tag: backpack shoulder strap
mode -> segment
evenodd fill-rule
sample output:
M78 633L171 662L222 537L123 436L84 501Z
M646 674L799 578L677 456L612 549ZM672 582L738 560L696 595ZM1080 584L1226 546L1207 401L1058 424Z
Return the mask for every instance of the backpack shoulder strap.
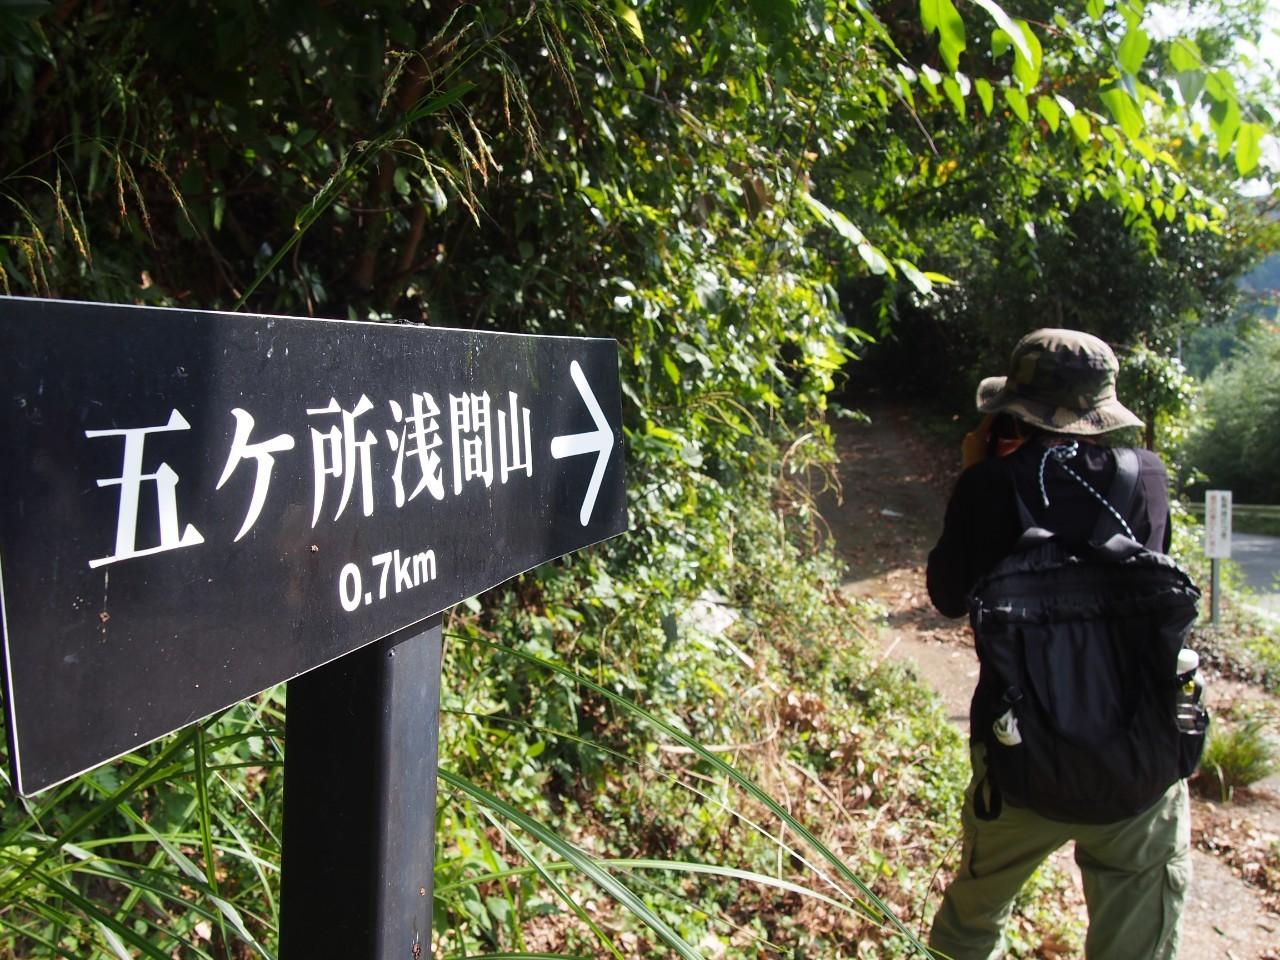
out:
M1112 450L1116 465L1116 470L1105 499L1127 526L1136 497L1139 474L1139 457L1135 450L1128 448L1116 448ZM1107 541L1114 532L1116 517L1112 515L1112 511L1103 509L1094 528L1091 540L1101 543Z

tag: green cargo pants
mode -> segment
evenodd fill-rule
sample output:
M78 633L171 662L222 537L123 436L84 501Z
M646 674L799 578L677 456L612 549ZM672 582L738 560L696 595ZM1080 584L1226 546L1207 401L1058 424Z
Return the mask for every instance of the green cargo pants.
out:
M1190 877L1190 818L1186 781L1175 782L1151 808L1132 818L1110 825L1063 824L1006 803L998 819L982 821L974 815L974 792L985 771L983 747L977 745L972 752L974 774L966 793L962 816L963 830L962 860L956 878L948 888L934 920L929 945L939 955L961 960L996 960L1003 952L1003 931L1018 891L1041 863L1067 841L1075 840L1075 859L1081 870L1090 920L1086 942L1087 960L1177 960L1180 917Z

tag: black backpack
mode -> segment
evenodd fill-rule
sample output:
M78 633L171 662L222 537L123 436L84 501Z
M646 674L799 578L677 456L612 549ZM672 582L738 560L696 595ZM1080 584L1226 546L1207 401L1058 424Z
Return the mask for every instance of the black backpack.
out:
M994 820L1003 800L1061 822L1112 823L1134 815L1153 804L1171 784L1193 772L1204 746L1208 715L1198 706L1198 732L1182 733L1174 719L1179 687L1190 678L1177 675L1177 657L1197 616L1198 590L1174 561L1122 534L1107 535L1130 514L1137 483L1138 461L1136 452L1118 448L1116 475L1105 501L1116 509L1104 511L1088 541L1037 527L1019 495L1018 504L1025 531L1015 550L975 585L968 598L986 702L973 710L974 736L986 745L987 784L975 793L977 816ZM1103 496L1068 468L1099 500Z

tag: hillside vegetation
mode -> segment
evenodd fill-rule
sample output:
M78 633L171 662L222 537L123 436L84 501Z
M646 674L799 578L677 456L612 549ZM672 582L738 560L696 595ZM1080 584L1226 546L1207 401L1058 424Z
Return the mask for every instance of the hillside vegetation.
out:
M1211 4L1215 17L1169 31L1138 1L1074 4L754 0L750 3L435 2L134 4L67 1L0 5L0 291L18 295L617 338L621 351L631 530L625 537L539 569L454 610L446 625L434 952L437 956L908 956L929 910L933 875L953 838L965 768L962 745L925 692L865 642L875 612L845 600L815 502L830 478L837 389L871 376L958 400L1027 327L1046 321L1087 328L1148 361L1140 388L1154 443L1177 437L1182 392L1169 358L1179 336L1232 310L1235 278L1273 245L1275 228L1236 189L1270 174L1261 158L1274 121L1273 70L1236 44L1259 33L1262 2ZM0 822L0 957L271 957L277 952L285 690L281 687L24 804L6 795Z

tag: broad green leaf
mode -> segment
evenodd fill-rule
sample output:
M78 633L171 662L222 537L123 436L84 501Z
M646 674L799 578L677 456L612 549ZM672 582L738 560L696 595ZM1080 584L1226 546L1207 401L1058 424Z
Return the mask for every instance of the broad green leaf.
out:
M1012 87L1005 87L1003 91L1004 98L1017 117L1024 123L1030 123L1030 113L1027 98L1021 91Z
M1177 74L1176 79L1184 104L1191 106L1198 100L1206 85L1206 75L1201 71L1196 70L1192 71L1184 71Z
M1088 0L1086 7L1086 11L1089 17L1096 21L1100 21L1105 11L1105 0Z
M615 1L615 10L618 17L626 26L633 36L643 44L644 36L639 18L635 9L620 0Z
M679 368L672 356L668 353L662 353L662 363L663 367L673 384L678 386L681 381L681 374Z
M1009 34L1003 30L997 30L992 31L991 38L993 59L998 59L1004 55L1012 46L1012 40Z
M1047 96L1039 96L1036 103L1037 111L1044 119L1052 132L1056 133L1059 128L1061 117L1061 109L1055 100Z
M393 176L393 186L396 193L402 197L408 197L411 189L407 172L403 167L396 167Z
M1238 100L1234 79L1226 70L1218 70L1206 76L1205 91L1216 101L1221 102Z
M1254 122L1249 122L1241 125L1237 135L1235 160L1237 170L1242 177L1247 176L1257 167L1261 154L1260 144L1265 131L1261 124Z
M1142 64L1151 45L1151 40L1148 34L1139 26L1133 26L1127 30L1119 46L1117 54L1120 65L1128 74L1137 74L1141 68Z
M866 243L866 238L860 230L842 214L828 207L806 192L801 192L800 199L818 220L835 229L837 233L857 246Z
M1076 112L1076 108L1074 104L1065 97L1059 94L1055 94L1053 98L1063 113L1069 118L1073 117Z
M1127 136L1136 137L1140 135L1144 125L1141 113L1136 103L1126 90L1117 86L1113 86L1101 92L1100 97L1116 122Z
M476 88L476 84L470 81L465 81L437 96L425 96L414 104L406 114L395 132L398 134L400 130L412 123L432 114L440 112L457 101ZM389 142L391 137L385 134L378 139L385 139Z
M992 0L973 0L976 4L984 9L993 19L999 28L1007 33L1011 41L1028 63L1032 63L1034 59L1031 49L1027 45L1025 37L1022 31L1000 5Z
M893 76L903 97L911 107L915 106L914 93L910 80L904 75L900 73ZM914 72L911 77L915 77Z
M954 108L958 117L963 121L966 117L964 95L961 86L953 76L946 76L943 81L943 89L946 96Z
M874 275L883 275L887 273L892 276L894 272L888 260L880 249L865 241L857 245L857 252Z
M994 95L993 88L990 82L983 78L979 78L974 81L975 87L985 114L989 116L992 112L994 105Z
M1023 47L1017 46L1019 56L1015 58L1014 75L1024 91L1031 91L1038 83L1043 61L1043 53L1041 45L1030 25L1025 20L1020 20L1015 23L1024 42L1028 56L1022 56Z
M929 295L933 289L933 283L926 274L922 272L913 264L907 260L899 258L895 262L909 281L920 294Z
M927 35L937 31L939 38L939 51L949 71L955 71L958 67L958 57L967 48L963 21L951 0L921 0L920 5L921 20Z
M1178 72L1201 71L1204 65L1203 57L1199 48L1193 39L1183 37L1174 39L1169 51L1169 61L1174 70Z
M1233 99L1216 102L1209 112L1210 126L1216 139L1218 159L1225 158L1241 126L1241 112L1237 102Z
M1080 111L1070 116L1069 121L1072 131L1078 141L1083 144L1090 141L1092 133L1090 121L1086 115Z

